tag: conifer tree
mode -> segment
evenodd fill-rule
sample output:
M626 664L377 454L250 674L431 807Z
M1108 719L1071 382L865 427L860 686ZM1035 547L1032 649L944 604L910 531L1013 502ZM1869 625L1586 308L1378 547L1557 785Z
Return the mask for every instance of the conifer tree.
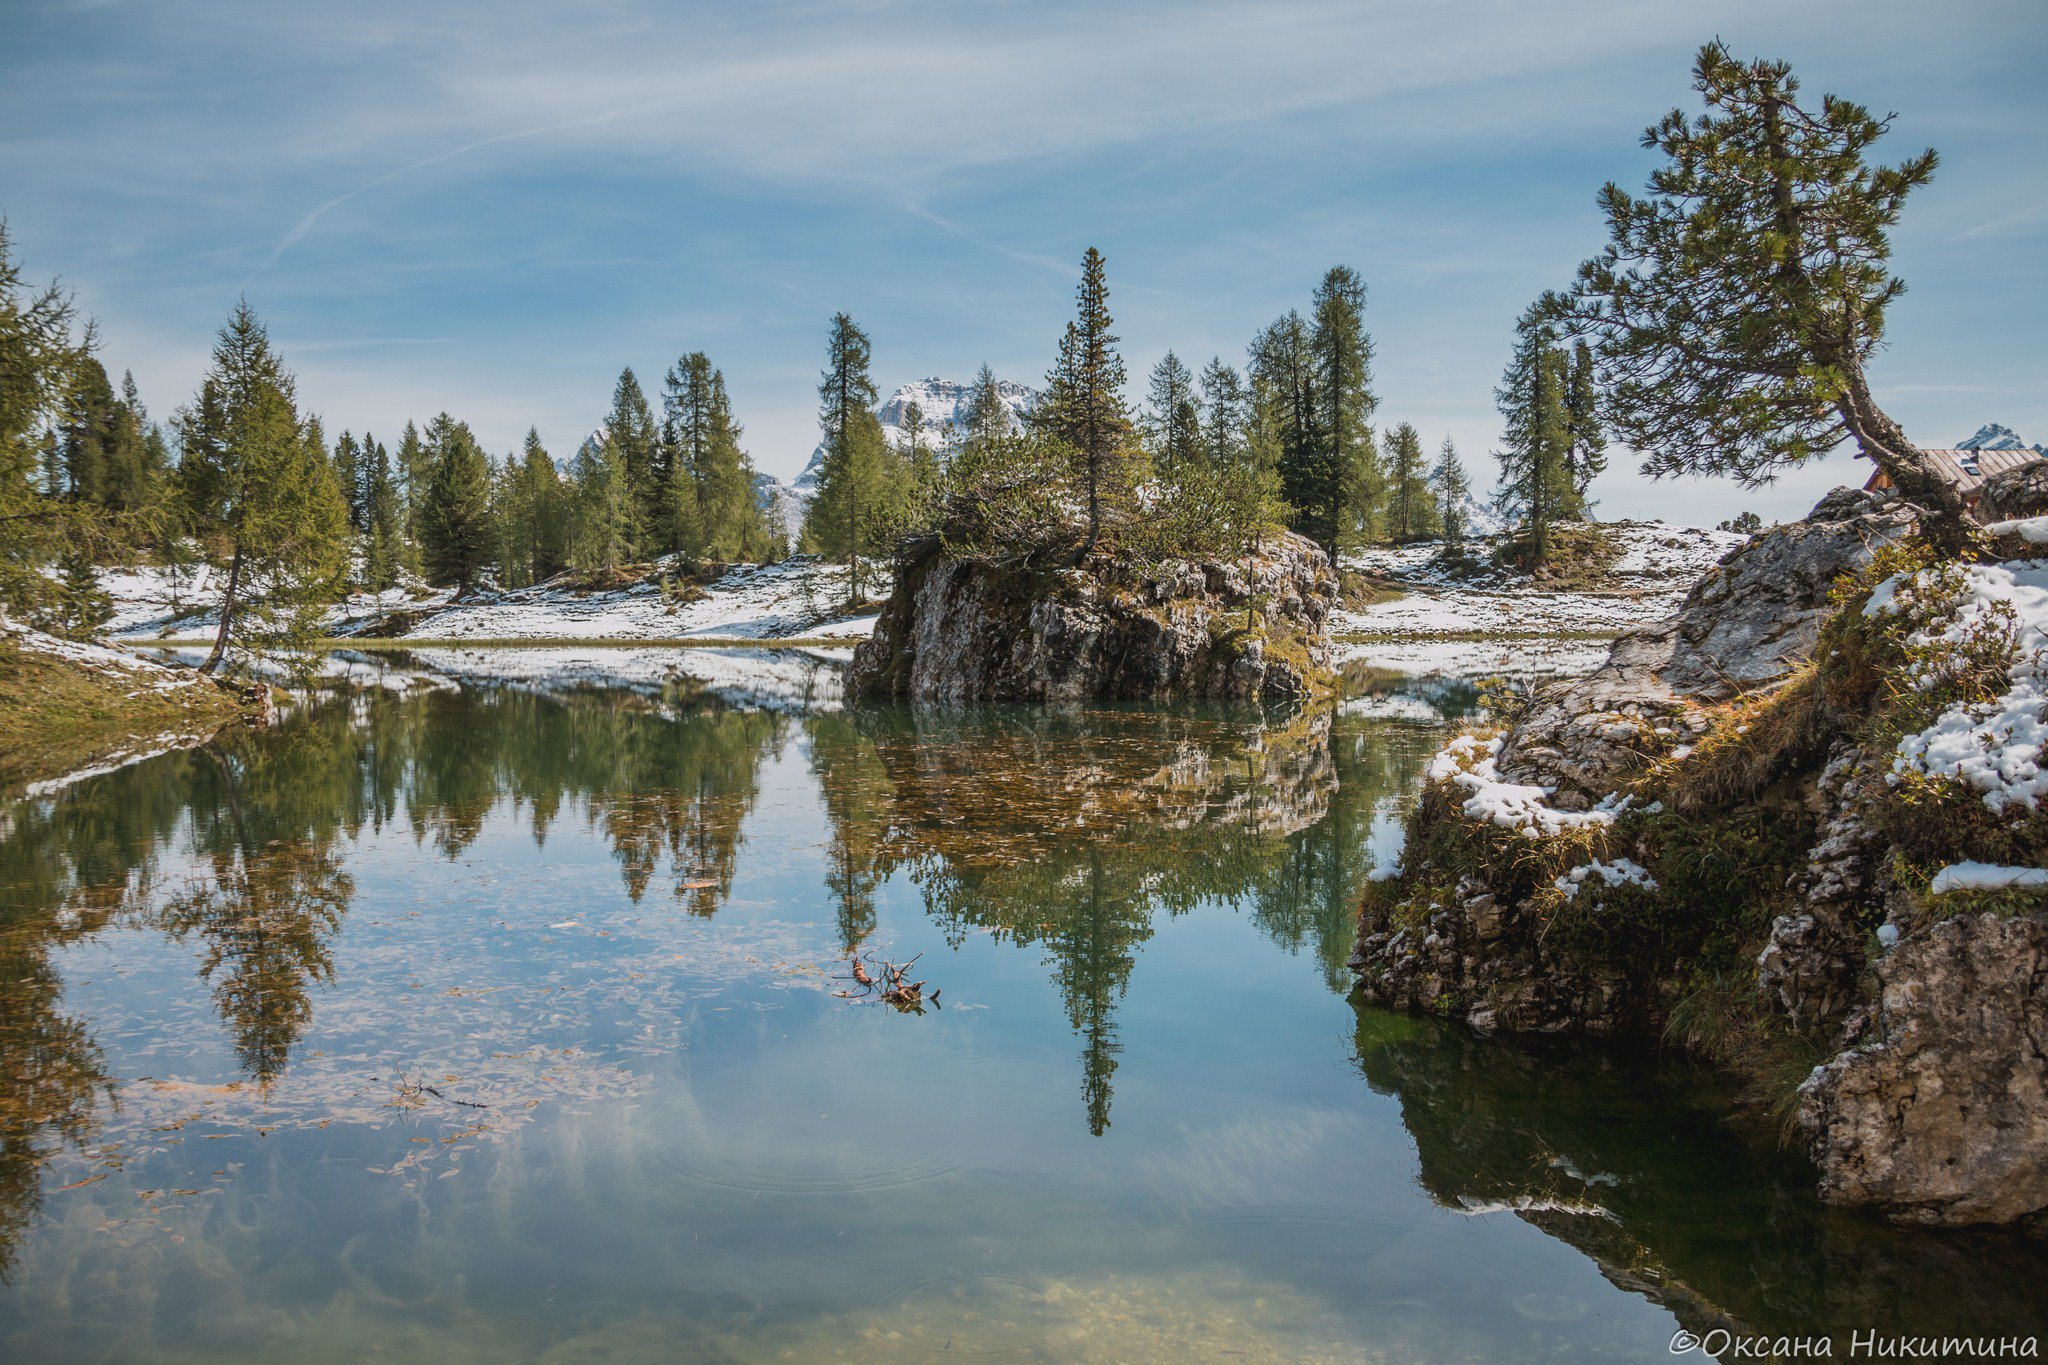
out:
M317 609L340 594L347 567L347 508L313 424L299 422L293 399L294 381L271 349L266 330L243 299L222 327L196 401L180 423L183 447L179 470L183 494L196 526L228 559L216 638L201 671L219 669L238 633L289 645L298 643L315 628Z
M1518 520L1531 564L1541 564L1549 560L1552 525L1576 515L1576 498L1569 469L1569 433L1565 404L1569 362L1560 348L1539 304L1526 309L1518 323L1516 344L1495 397L1504 422L1502 447L1495 453L1502 475L1495 503L1505 516Z
M1319 414L1318 434L1326 445L1304 490L1306 501L1296 506L1316 509L1315 516L1329 515L1336 524L1334 536L1324 544L1334 558L1340 539L1365 539L1372 534L1384 504L1384 476L1370 420L1378 402L1371 388L1373 347L1363 319L1366 291L1363 281L1349 267L1338 265L1328 271L1313 297L1313 362Z
M363 472L365 520L363 585L376 594L386 592L396 585L403 562L403 510L388 451L383 445L366 437L364 444Z
M962 447L988 448L1010 434L1014 426L1012 409L1003 400L998 382L989 365L985 363L980 366L963 406L956 441Z
M1274 467L1292 528L1333 552L1345 499L1341 467L1335 463L1332 444L1322 434L1322 416L1312 332L1297 311L1291 311L1264 330L1252 343L1251 362L1255 436L1262 461Z
M671 547L690 555L724 561L766 555L767 528L755 489L752 467L740 444L742 430L734 421L724 376L703 352L683 356L668 373L665 397L664 444L673 453L665 509L671 519Z
M914 520L923 523L928 518L938 494L941 472L938 455L921 405L913 401L905 404L903 415L903 440L898 454L906 470Z
M491 462L467 426L444 411L430 422L423 442L432 472L420 521L422 554L429 583L456 587L458 597L467 595L480 580L493 559L495 547L491 513Z
M109 450L115 423L115 395L102 364L89 356L82 363L68 395L64 420L59 435L63 494L76 502L98 505L106 503Z
M632 537L635 518L631 491L620 453L606 432L585 439L572 466L573 505L570 546L571 566L585 574L610 571L626 561L632 552Z
M1693 67L1694 85L1709 109L1695 118L1675 109L1644 134L1643 143L1664 156L1640 199L1610 182L1599 194L1610 244L1581 266L1573 290L1545 298L1550 317L1591 338L1613 433L1627 446L1647 453L1642 468L1650 475L1721 473L1752 487L1851 438L1904 495L1932 513L1927 530L1942 549L1959 554L1972 540L1962 496L1875 401L1864 366L1882 341L1887 311L1905 286L1889 269L1890 233L1910 192L1931 180L1939 159L1931 148L1894 166L1870 165L1865 156L1891 123L1849 100L1826 95L1817 110L1799 104L1799 83L1782 61L1738 62L1718 40L1702 48Z
M1444 539L1452 547L1462 545L1467 529L1467 504L1470 492L1467 476L1451 438L1446 436L1429 476L1430 487L1434 497Z
M1202 453L1213 469L1221 470L1233 468L1250 459L1249 420L1249 397L1238 371L1215 356L1206 367L1201 375L1198 400L1201 413L1200 430Z
M1106 517L1120 513L1131 491L1133 427L1123 395L1126 373L1111 328L1104 259L1092 246L1084 254L1081 282L1077 291L1077 317L1065 329L1042 409L1033 417L1038 428L1072 450L1086 502L1086 533L1074 555L1078 564L1099 542Z
M1564 399L1567 436L1567 465L1576 503L1582 509L1586 507L1591 484L1606 467L1606 437L1600 414L1595 365L1591 349L1584 339L1578 339L1572 350Z
M620 460L631 495L634 525L631 537L635 553L658 553L666 543L658 528L665 491L660 478L661 442L657 423L632 368L623 369L616 385L605 429Z
M350 526L355 535L362 536L367 530L366 508L363 500L364 486L363 469L364 457L351 431L345 428L334 444L333 461L337 477L348 505Z
M840 313L834 317L828 344L828 361L821 378L819 415L825 450L818 487L806 514L803 540L818 551L849 565L849 601L862 596L862 558L878 548L889 496L895 491L892 466L895 462L872 410L877 394L869 373L870 343L848 314Z
M1200 417L1192 373L1170 350L1152 370L1149 386L1149 404L1143 423L1146 451L1160 475L1168 476L1199 458L1201 449Z
M403 534L399 542L400 564L405 569L417 572L422 568L420 550L421 520L433 471L432 465L415 423L409 419L402 433L396 457L396 468L403 515Z
M45 453L55 450L54 428L62 419L69 392L93 349L91 324L80 325L72 297L53 284L39 290L27 285L22 268L13 255L5 221L0 219L0 614L6 610L39 611L57 592L42 567L68 542L77 511L54 501L44 462Z
M545 581L567 566L567 511L564 487L555 463L534 428L529 428L519 459L507 465L517 473L515 499L520 517L514 551L522 563L525 578L528 583Z
M1388 492L1385 525L1388 535L1398 544L1431 536L1436 530L1438 519L1429 487L1419 435L1411 424L1401 423L1392 430L1387 441L1388 471Z

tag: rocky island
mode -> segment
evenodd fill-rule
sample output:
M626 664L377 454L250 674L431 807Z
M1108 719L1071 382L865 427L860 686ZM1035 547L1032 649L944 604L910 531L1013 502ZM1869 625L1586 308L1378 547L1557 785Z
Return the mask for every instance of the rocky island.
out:
M1153 565L1113 560L1036 572L1001 568L985 561L947 554L936 537L917 546L907 557L870 638L856 647L848 690L868 698L947 702L1305 698L1327 689L1331 679L1328 625L1338 581L1323 550L1300 535L1280 531L1242 559L1173 560Z
M2048 912L2032 869L2047 846L2037 699L2048 621L2048 572L2039 561L1943 562L1918 547L1919 512L1894 497L1837 490L1800 522L1774 529L1727 556L1668 620L1624 635L1596 674L1544 689L1496 729L1465 734L1438 755L1408 832L1407 867L1368 898L1352 963L1366 999L1460 1018L1482 1031L1664 1034L1748 1077L1753 1100L1794 1122L1820 1172L1823 1197L1917 1224L2039 1224L2048 1208ZM2023 523L2048 510L2036 497L2039 467L1991 487L1986 501Z

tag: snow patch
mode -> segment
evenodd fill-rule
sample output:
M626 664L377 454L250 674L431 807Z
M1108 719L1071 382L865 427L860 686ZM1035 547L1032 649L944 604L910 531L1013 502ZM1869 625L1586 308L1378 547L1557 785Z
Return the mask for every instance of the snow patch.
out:
M1929 888L1931 894L1939 895L1954 891L1993 890L2017 887L2048 886L2048 869L1994 865L1978 862L1964 862L1943 867L1934 877Z
M1554 887L1569 899L1575 899L1579 892L1589 881L1596 878L1610 888L1631 885L1654 891L1659 885L1648 870L1628 858L1619 858L1612 861L1597 861L1576 867L1554 881Z

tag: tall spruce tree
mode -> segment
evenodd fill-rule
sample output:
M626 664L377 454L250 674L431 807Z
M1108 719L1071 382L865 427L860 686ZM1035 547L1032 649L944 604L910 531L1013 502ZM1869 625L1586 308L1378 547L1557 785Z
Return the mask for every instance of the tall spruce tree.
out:
M365 436L361 471L365 512L363 583L370 591L382 594L395 586L404 563L403 547L405 535L403 508L388 449Z
M1428 481L1419 434L1411 424L1403 423L1396 426L1389 435L1387 443L1388 471L1385 528L1389 537L1399 544L1434 535L1438 525L1438 516Z
M1215 356L1204 369L1200 378L1197 399L1201 415L1200 425L1202 455L1215 470L1231 469L1250 458L1249 395L1237 370Z
M313 424L299 421L294 402L294 380L271 349L266 330L245 300L239 302L220 332L197 398L180 423L183 446L178 475L194 525L226 555L227 571L216 638L201 671L218 670L233 644L300 643L315 627L317 609L341 594L347 565L347 508Z
M1201 420L1193 375L1171 350L1155 366L1150 377L1147 409L1143 423L1146 450L1156 470L1164 477L1191 464L1201 456Z
M619 456L632 497L634 553L657 553L666 546L658 525L665 491L660 478L661 450L660 432L655 417L632 368L623 369L616 384L605 429Z
M1335 547L1344 500L1343 469L1335 463L1332 444L1324 438L1312 332L1298 312L1291 311L1265 329L1252 343L1250 361L1255 442L1260 462L1274 467L1291 528L1331 550Z
M571 468L572 502L570 557L572 567L584 574L596 574L614 569L630 558L635 517L631 491L619 451L605 432L585 438Z
M1453 547L1462 546L1468 527L1467 505L1470 494L1469 482L1461 460L1451 438L1446 436L1429 476L1430 487L1435 500L1443 536L1446 542Z
M1075 562L1084 559L1099 542L1106 520L1122 512L1132 490L1133 426L1123 394L1127 374L1112 329L1104 258L1092 246L1084 253L1075 320L1066 326L1042 407L1033 416L1038 428L1071 449L1086 505L1085 536L1075 552Z
M421 523L433 471L432 464L414 421L408 420L402 433L396 456L396 467L403 514L403 532L399 544L400 563L404 569L417 573L423 568L420 551Z
M528 428L520 457L510 465L516 472L516 503L521 516L514 552L523 563L528 582L542 582L568 567L566 493L556 465L534 428Z
M429 582L456 587L458 598L468 594L482 578L495 555L491 502L492 472L489 459L468 427L443 411L429 423L424 442L432 472L421 517L421 547Z
M106 502L109 448L113 442L116 419L114 391L103 366L95 359L86 357L69 392L59 436L64 495L77 502L103 506Z
M1615 436L1646 455L1642 469L1652 476L1720 473L1753 487L1850 439L1904 495L1932 513L1926 530L1943 549L1960 554L1972 540L1962 496L1874 399L1864 366L1882 341L1888 308L1906 287L1890 270L1890 235L1909 193L1932 178L1939 158L1931 148L1890 167L1865 160L1891 123L1849 100L1826 95L1817 109L1799 103L1799 83L1782 61L1739 62L1718 40L1702 48L1693 67L1694 86L1709 108L1696 118L1674 109L1642 137L1664 157L1640 199L1610 182L1599 194L1610 244L1581 266L1572 291L1545 299L1550 316L1591 339Z
M1504 421L1502 444L1496 454L1501 476L1495 503L1504 516L1517 520L1528 557L1533 565L1549 561L1553 525L1576 515L1576 498L1569 465L1570 436L1565 404L1569 365L1566 353L1559 348L1541 305L1531 305L1517 323L1515 346L1495 397Z
M1576 501L1581 509L1589 506L1588 494L1592 483L1606 468L1606 436L1601 416L1595 364L1590 345L1583 339L1578 339L1572 349L1564 398L1567 435L1567 466Z
M703 352L695 352L681 358L668 372L664 406L663 445L672 452L665 509L672 522L671 548L720 561L766 557L767 527L754 487L753 470L741 446L742 430L734 421L724 376Z
M1313 360L1319 415L1318 434L1326 446L1316 468L1325 482L1314 489L1319 518L1324 498L1337 527L1327 546L1334 558L1340 540L1361 540L1372 536L1383 509L1386 484L1371 422L1378 401L1371 388L1373 347L1364 325L1365 283L1348 266L1331 267L1316 290L1313 302Z
M828 342L828 360L821 378L819 416L824 448L818 486L806 514L803 539L816 550L847 565L849 601L862 598L863 557L877 550L892 489L892 456L872 409L878 395L869 373L871 346L866 336L846 313L835 314Z

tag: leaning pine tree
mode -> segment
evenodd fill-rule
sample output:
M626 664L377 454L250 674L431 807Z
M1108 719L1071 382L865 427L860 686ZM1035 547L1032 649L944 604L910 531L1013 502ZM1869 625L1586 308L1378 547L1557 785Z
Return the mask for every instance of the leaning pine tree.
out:
M1890 126L1858 104L1830 95L1815 109L1801 105L1789 64L1738 61L1717 41L1700 50L1693 78L1710 111L1693 119L1676 109L1644 134L1644 144L1666 156L1641 199L1610 183L1599 195L1611 242L1581 267L1573 290L1545 299L1549 317L1592 339L1614 436L1646 455L1648 474L1727 474L1752 487L1851 438L1904 495L1927 511L1926 534L1943 551L1962 554L1972 539L1962 496L1874 400L1864 367L1883 337L1886 310L1905 288L1889 269L1889 236L1909 192L1931 180L1938 158L1931 148L1893 167L1866 164L1866 151Z

